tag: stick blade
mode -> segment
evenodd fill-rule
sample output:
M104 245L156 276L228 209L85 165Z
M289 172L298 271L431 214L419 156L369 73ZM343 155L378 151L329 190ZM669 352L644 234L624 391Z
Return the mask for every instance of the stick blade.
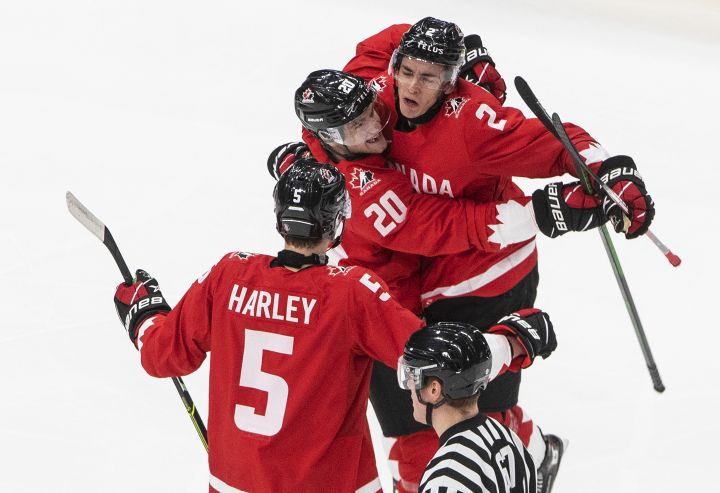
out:
M66 201L68 209L71 215L102 242L104 243L105 239L105 234L106 228L103 222L90 212L70 191L66 191Z

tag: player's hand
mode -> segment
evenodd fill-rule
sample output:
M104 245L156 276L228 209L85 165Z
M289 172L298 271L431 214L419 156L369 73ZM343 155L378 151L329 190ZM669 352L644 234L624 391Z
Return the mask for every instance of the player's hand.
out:
M598 227L607 221L607 215L603 213L601 200L595 196L586 194L580 182L566 184L556 182L547 185L544 189L537 190L533 193L532 200L536 223L541 232L552 239L571 231L583 231Z
M279 146L270 153L267 162L268 171L275 180L279 180L280 176L291 167L295 160L311 156L309 149L303 141L285 143Z
M124 282L118 285L115 292L114 301L118 315L126 330L132 342L136 345L137 333L137 328L145 319L154 314L169 312L171 309L159 289L157 281L144 270L138 269L136 273L136 281L128 287Z
M616 232L624 232L627 239L635 238L647 232L654 217L655 211L653 200L647 192L643 181L632 158L620 155L608 158L601 165L598 171L599 178L613 190L628 206L629 211L627 218L618 205L610 199L604 191L600 188L599 193L603 200L603 212L610 220Z
M557 347L557 342L552 323L547 313L534 308L520 310L504 317L494 326L490 328L487 332L511 336L515 336L525 350L526 356L521 366L523 368L529 366L538 355L547 358Z
M464 37L464 41L466 50L465 57L465 62L461 67L459 73L459 77L464 79L487 90L497 98L501 104L505 103L507 86L504 80L497 70L494 63L487 50L483 45L480 36L473 34Z

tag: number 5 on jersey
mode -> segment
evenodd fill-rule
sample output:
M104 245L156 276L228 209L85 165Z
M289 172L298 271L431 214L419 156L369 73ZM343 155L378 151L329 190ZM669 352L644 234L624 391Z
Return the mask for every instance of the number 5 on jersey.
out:
M391 190L389 190L380 197L379 203L372 203L364 210L364 214L368 219L373 215L377 215L373 225L384 238L400 223L404 221L407 215L407 207L397 195Z
M290 355L293 351L294 337L268 332L245 329L245 339L239 385L243 387L252 388L264 391L268 393L266 411L264 415L255 413L255 408L239 404L235 406L234 421L237 427L241 430L267 436L272 436L279 432L282 426L288 398L288 384L282 377L261 371L263 352L268 351Z

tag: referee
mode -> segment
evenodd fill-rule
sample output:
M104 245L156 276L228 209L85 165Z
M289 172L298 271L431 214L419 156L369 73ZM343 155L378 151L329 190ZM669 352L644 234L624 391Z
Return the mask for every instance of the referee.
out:
M414 333L407 342L398 367L398 379L401 387L411 390L414 417L417 421L431 425L439 436L440 448L425 469L419 489L420 493L487 492L498 493L536 493L535 467L531 456L517 436L510 429L478 412L477 399L497 369L492 369L491 351L481 331L469 324L441 322L426 327ZM523 310L523 326L516 325L513 320L502 321L513 328L500 325L491 328L489 332L502 332L506 329L518 335L527 355L519 365L528 367L535 355L548 356L556 345L553 329L545 312L534 310Z

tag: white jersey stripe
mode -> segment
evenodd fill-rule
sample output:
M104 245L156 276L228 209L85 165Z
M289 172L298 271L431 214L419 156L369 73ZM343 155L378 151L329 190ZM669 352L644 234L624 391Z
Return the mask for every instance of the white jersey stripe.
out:
M227 484L218 478L211 474L210 475L210 479L209 483L211 487L212 487L216 490L221 493L248 493L233 487Z
M484 441L475 431L478 430L470 431L469 430L459 434L458 436L462 436L473 442L475 444L490 456L489 444Z
M480 415L457 424L440 439L442 444L421 477L420 493L453 493L475 491L499 493L535 493L536 489L534 484L528 484L536 479L532 458L515 434L498 423L484 416Z
M485 428L487 427L483 427L479 429L479 430L481 434L489 446L490 445L494 442L494 440L490 435L489 431Z
M497 421L492 418L488 417L488 427L497 433L501 434L504 439L509 442L512 441L512 437L508 433L509 430L500 425Z
M440 287L424 293L420 296L423 300L436 297L440 295L448 297L461 296L472 292L494 281L502 276L531 256L536 249L536 244L534 240L494 265L484 272L478 275L454 285Z
M348 258L348 255L342 246L343 245L339 245L334 248L327 251L328 261L328 265L339 265L339 262Z
M454 452L470 459L478 466L484 476L491 482L497 486L495 479L496 477L493 467L489 463L490 455L484 456L480 456L473 450L458 443L454 443L443 447L443 456L447 456L450 453ZM475 484L482 485L481 477L479 473L469 469L465 466L449 457L446 457L431 468L426 469L422 477L430 477L437 470L444 468L448 468L459 473L464 477L470 480ZM466 431L457 436L468 436Z
M381 485L380 481L378 477L377 477L365 485L356 490L356 493L375 493L381 489Z
M496 426L495 427L493 421L490 417L487 421L487 425L486 425L493 437L497 440L501 439L501 436Z

